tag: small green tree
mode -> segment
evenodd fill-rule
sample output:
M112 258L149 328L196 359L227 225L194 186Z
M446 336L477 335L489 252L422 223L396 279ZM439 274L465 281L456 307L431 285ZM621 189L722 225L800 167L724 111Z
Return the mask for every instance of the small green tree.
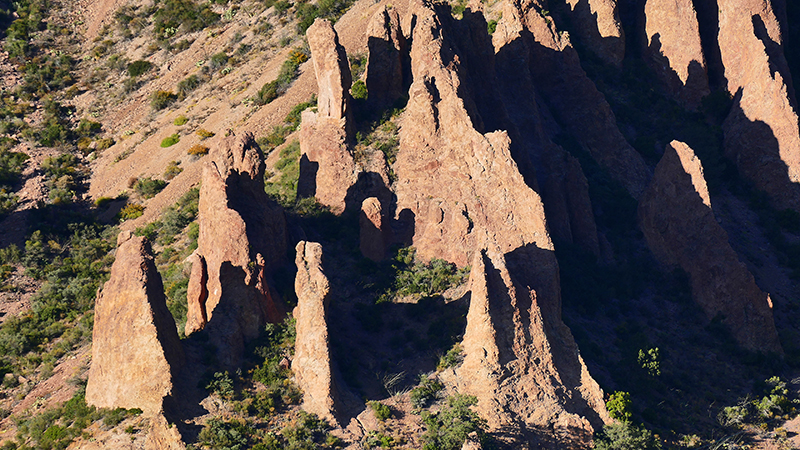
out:
M629 392L614 392L606 403L606 407L612 419L625 422L630 421L632 417L631 406L631 400Z

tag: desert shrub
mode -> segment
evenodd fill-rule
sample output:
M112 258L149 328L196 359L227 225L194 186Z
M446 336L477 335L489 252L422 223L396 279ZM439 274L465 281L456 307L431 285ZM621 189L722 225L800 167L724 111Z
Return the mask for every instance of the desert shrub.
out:
M24 164L28 157L25 153L17 152L13 152L5 150L0 150L0 184L10 184L18 182L23 169Z
M461 363L464 358L463 351L460 345L456 344L444 355L440 357L439 362L437 366L437 370L442 370L447 368L454 367Z
M219 21L220 15L213 12L210 3L206 3L199 5L192 0L166 0L159 2L159 6L154 15L154 31L158 39L161 39L175 35L180 31L190 32L201 30L214 24Z
M154 66L149 61L143 60L138 60L129 64L127 68L128 75L131 77L137 77L145 73L150 70Z
M197 75L190 75L190 76L179 82L177 86L178 95L181 99L184 98L191 92L198 88L202 83L200 79Z
M264 105L270 103L278 97L277 86L277 81L273 81L265 84L259 90L253 100L256 105Z
M380 448L393 448L396 443L395 439L391 436L375 430L371 430L365 437L364 441L364 445L367 449Z
M494 33L496 31L497 25L498 24L497 20L491 19L487 24L487 30L490 35Z
M202 141L203 140L212 137L216 134L203 128L201 128L196 131L196 135L200 137Z
M376 417L380 421L384 421L390 418L392 414L390 407L380 402L376 401L371 401L367 403L367 404L374 413Z
M434 258L429 263L415 262L415 250L411 247L400 249L392 264L394 272L394 283L379 297L378 302L390 301L397 297L412 295L430 296L440 294L451 287L463 283L468 273L468 268L459 269L454 265L443 260Z
M419 409L425 408L439 397L439 393L445 387L438 380L422 375L420 378L420 382L417 387L413 388L410 393L411 402L413 407Z
M300 148L299 141L295 140L282 149L280 154L280 158L275 165L275 169L279 170L281 174L271 177L265 184L265 190L268 195L285 207L290 207L295 204L297 196L297 189L299 177L299 170Z
M206 385L206 390L213 393L226 400L232 400L235 394L233 381L230 377L229 373L226 371L224 372L217 372L213 375L213 379Z
M318 418L315 414L311 414L301 411L295 423L285 428L281 431L281 435L285 441L285 449L307 450L322 448L335 448L341 446L341 441L328 433L330 426L325 420Z
M4 186L0 186L0 217L2 217L7 213L13 211L16 207L18 203L18 196L14 195L10 190L10 189Z
M144 209L145 209L143 205L135 204L128 204L120 211L119 216L121 221L123 221L137 218L143 215Z
M611 394L609 399L606 403L607 409L611 418L620 421L630 421L632 417L631 406L631 400L629 392L615 392Z
M149 177L138 179L134 186L134 190L140 195L144 198L148 199L153 197L166 187L167 183L166 181L157 179L153 179Z
M269 103L286 92L298 75L299 66L309 58L310 52L307 48L301 47L293 50L282 65L278 77L274 80L265 84L258 92L253 99L254 104L259 105L263 105Z
M797 415L796 401L789 398L789 391L785 382L776 376L768 379L761 385L761 395L754 398L749 397L740 400L737 405L722 408L717 417L720 424L725 427L738 428L746 424L755 424L767 428L773 419L782 418L787 414Z
M161 141L160 146L163 148L167 148L178 143L180 140L180 136L176 133L169 136Z
M102 131L102 125L98 122L93 121L86 119L81 119L77 128L77 133L82 136L92 136L97 134Z
M205 448L235 450L252 448L253 445L257 443L256 432L252 425L242 420L234 419L227 421L217 418L211 418L205 424L198 437L198 442Z
M628 421L617 422L604 426L602 431L595 436L595 449L600 450L657 450L661 449L661 445L651 432L642 426L633 423Z
M363 80L359 80L352 84L351 90L351 94L354 99L359 100L365 100L368 98L368 94L367 90L366 85Z
M352 79L356 80L360 79L366 68L367 62L367 55L364 53L356 53L354 54L349 54L348 59L350 64Z
M96 141L96 144L95 149L98 151L106 150L112 146L116 143L113 138L101 138Z
M159 91L154 92L151 98L151 107L156 111L162 110L167 107L174 102L178 97L170 91L159 90Z
M252 371L252 379L266 387L263 397L260 401L261 405L244 405L249 408L254 408L262 416L270 415L284 407L284 405L297 404L301 398L301 394L297 387L290 381L291 373L287 367L280 363L286 358L291 358L296 336L294 319L286 319L283 323L267 324L262 334L259 338L253 350L253 357L260 361Z
M209 151L208 147L203 146L199 144L195 144L187 150L187 154L194 156L201 156L206 155Z
M661 375L659 356L659 348L651 348L646 350L642 349L639 350L637 359L639 364L646 373L651 377L657 377Z
M224 52L220 52L215 54L211 56L209 63L209 67L212 71L216 71L227 65L229 59L228 55Z
M447 404L438 413L423 412L422 417L426 430L422 436L424 450L457 450L461 448L470 433L476 432L481 440L485 440L485 421L469 408L477 404L477 400L474 396L456 395L448 398Z
M163 176L165 180L171 180L184 170L178 165L180 164L176 161L171 161L166 168L164 172Z
M188 122L188 118L184 115L178 115L180 116L176 117L173 123L177 126L181 126L187 123Z

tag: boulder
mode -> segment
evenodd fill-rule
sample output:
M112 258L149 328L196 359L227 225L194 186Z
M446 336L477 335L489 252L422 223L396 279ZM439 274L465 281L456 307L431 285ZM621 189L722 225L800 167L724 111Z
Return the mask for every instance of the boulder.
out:
M645 7L647 48L645 50L646 60L650 66L658 75L669 92L685 106L693 110L700 106L700 100L710 92L705 58L700 35L697 13L691 0L647 0Z
M606 63L620 67L625 54L625 35L619 17L617 0L566 0L571 10L571 19L573 23L573 28L585 46Z
M267 280L270 271L286 256L286 225L283 210L268 198L263 188L265 167L262 153L251 133L246 133L243 137L229 136L221 140L211 151L204 166L200 193L198 219L200 231L188 292L192 293L186 328L187 335L204 328L208 331L211 342L217 347L218 358L224 366L236 366L241 359L245 341L256 338L265 323L281 321L284 314L279 304L273 299ZM207 294L206 302L201 302L204 290Z
M139 408L147 415L154 415L162 411L164 398L173 393L173 379L184 362L184 356L174 320L167 307L161 277L156 268L149 241L142 237L132 236L130 232L122 232L119 238L115 261L111 269L111 276L96 299L92 346L92 360L86 390L86 400L88 404L101 408Z
M303 410L335 423L335 387L332 375L330 349L326 312L330 287L328 280L322 269L322 246L318 243L300 241L296 248L296 264L298 270L295 281L295 289L298 299L298 303L293 312L293 316L296 321L295 355L291 365L297 384L303 392Z
M379 261L384 259L387 245L389 241L386 236L388 229L380 201L376 197L371 197L364 200L362 204L360 218L360 249L363 256L374 261Z
M728 235L716 220L700 160L686 144L674 141L668 145L662 158L656 168L653 180L639 204L639 218L641 227L649 246L659 261L667 265L680 267L689 274L693 300L703 308L709 320L719 316L737 341L745 348L753 351L782 353L772 314L772 303L768 295L758 288L751 273L739 259L728 241Z

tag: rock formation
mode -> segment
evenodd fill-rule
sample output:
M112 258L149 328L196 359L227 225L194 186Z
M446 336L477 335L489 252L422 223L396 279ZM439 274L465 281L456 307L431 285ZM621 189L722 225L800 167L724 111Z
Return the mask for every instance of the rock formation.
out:
M620 22L617 5L617 0L566 0L572 11L571 18L573 22L573 28L581 40L590 50L607 63L620 66L625 54L625 35Z
M535 0L511 0L503 3L502 16L492 37L498 59L524 55L530 63L529 68L533 82L556 119L602 167L634 197L638 198L646 187L650 174L642 158L629 144L618 129L615 116L604 97L582 69L577 54L569 41L568 35L558 32L552 19L543 17L539 12L542 8Z
M186 446L183 441L182 437L176 427L169 423L163 414L159 414L150 419L150 424L145 443L145 450L185 450Z
M362 204L360 219L360 250L363 256L374 261L379 261L384 259L387 245L389 241L386 235L388 229L380 201L374 196L364 200Z
M185 359L174 320L167 307L161 277L156 268L150 245L145 238L132 236L130 232L123 232L118 239L118 247L110 278L96 300L92 350L92 361L86 389L86 400L88 404L105 408L141 408L147 416L158 413L162 410L164 398L173 392L173 379Z
M515 336L512 340L494 341L503 358L494 362L513 369L495 379L498 388L486 391L485 380L472 375L462 377L461 391L480 395L479 411L496 426L509 426L531 431L548 426L559 428L559 439L570 440L562 425L587 431L580 439L590 436L591 424L599 426L607 418L599 389L588 388L593 382L580 361L571 334L561 321L558 269L544 217L544 209L539 195L525 183L510 152L511 140L505 131L481 133L476 130L477 117L470 114L475 108L468 72L454 46L448 17L437 13L435 5L422 1L411 5L413 28L410 51L413 79L400 133L400 148L394 168L398 211L408 210L415 217L413 241L419 256L425 259L442 258L462 266L472 263L475 277L481 269L474 269L481 260L481 249L491 248L493 253L510 260L508 272L524 289L514 286L521 300L506 304L505 311L490 317L489 324L504 317L515 317L519 320L502 324ZM517 396L516 391L533 379L525 376L526 370L555 371L564 374L560 384L542 376L543 387L529 386L531 392L548 392L557 398L543 410L537 402L503 400ZM483 360L476 347L485 336L476 338L468 331L469 338L465 337L465 349L475 366L470 371L494 371L493 360ZM480 319L468 319L468 327L479 327ZM534 354L522 348L538 348L543 354ZM571 418L551 421L551 417Z
M298 195L307 197L315 196L319 203L329 207L334 213L339 214L345 210L348 191L357 181L356 169L352 154L348 148L348 141L353 128L349 89L352 82L348 59L344 49L339 43L337 34L330 22L323 19L317 19L307 32L308 40L318 84L318 112L307 111L303 112L300 132L301 162Z
M656 72L669 91L683 104L691 109L696 109L700 104L700 100L709 93L709 89L705 58L700 35L697 13L691 0L647 0L645 7L647 47L645 52L648 56L647 60L652 69Z
M318 243L300 241L296 248L296 263L298 271L295 281L295 289L298 299L298 303L293 312L296 323L296 332L295 355L292 361L292 369L297 383L303 392L303 410L335 423L335 411L334 404L335 388L332 375L326 311L329 291L329 282L322 269L322 246Z
M791 78L783 52L783 43L780 26L771 2L767 0L720 0L718 4L719 12L719 47L728 90L734 98L734 105L724 124L724 144L726 155L736 163L741 173L769 195L775 206L782 209L791 208L800 211L800 130Z
M693 298L702 307L709 319L720 316L737 341L746 349L782 353L772 314L772 304L769 296L758 288L753 277L731 247L725 230L716 222L701 163L690 147L675 140L667 148L656 169L653 181L640 201L639 216L642 230L652 251L660 261L668 265L679 266L689 274Z
M286 228L284 214L280 207L269 200L263 188L264 165L263 156L252 135L248 133L242 137L230 136L223 139L210 153L204 166L198 213L200 232L188 289L190 305L186 330L187 335L204 328L208 331L212 343L217 346L219 360L224 366L234 365L240 359L245 341L256 337L265 323L282 320L283 313L277 302L273 300L267 281L269 272L286 254ZM193 267L204 266L205 270Z
M408 52L406 41L400 27L400 19L396 9L383 8L370 20L367 30L368 59L365 74L365 81L369 95L369 103L376 108L381 108L390 106L398 99L405 95L403 82L404 78L403 68Z

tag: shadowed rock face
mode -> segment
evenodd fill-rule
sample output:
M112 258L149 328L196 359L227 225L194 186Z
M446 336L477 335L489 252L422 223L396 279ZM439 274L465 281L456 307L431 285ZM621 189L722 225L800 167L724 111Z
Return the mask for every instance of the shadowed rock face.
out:
M374 261L379 261L384 259L389 236L386 235L389 228L380 201L374 197L370 197L362 202L361 212L359 220L360 224L360 249L363 256Z
M791 78L783 52L781 30L770 0L719 0L719 47L728 90L734 97L734 105L724 124L724 144L726 155L735 161L741 173L769 195L776 207L800 210L800 130Z
M617 66L621 65L625 52L625 35L620 22L616 0L566 0L572 11L571 16L580 39L590 50L607 63Z
M161 277L156 268L150 245L145 238L132 236L130 232L123 232L119 237L116 258L111 270L111 276L96 301L91 364L86 391L86 402L97 407L112 408L140 408L148 415L153 415L162 410L164 398L172 393L173 378L184 361L184 356L173 318L167 307Z
M365 75L365 81L369 94L369 102L376 108L388 107L405 94L403 82L404 81L403 66L408 52L407 44L400 27L400 19L396 10L384 8L373 16L369 23L367 30L367 43L369 54Z
M352 81L348 62L344 47L339 44L338 37L330 21L317 19L308 30L307 34L318 85L318 112L307 111L303 112L300 132L301 159L300 164L300 179L298 187L298 195L305 197L315 197L319 203L329 207L336 214L341 214L345 210L348 191L357 181L357 170L351 153L348 147L348 141L353 127L352 116L349 107L350 98L349 89Z
M256 337L263 323L281 320L283 313L272 297L267 281L269 272L284 257L286 250L286 225L283 211L267 197L263 187L264 162L263 156L251 133L242 137L228 136L212 149L204 166L198 213L200 230L197 254L192 264L205 265L205 270L193 268L188 288L190 305L187 321L186 335L204 328L217 348L220 361L226 366L233 366L240 360L245 341ZM202 301L204 291L206 299Z
M648 64L657 73L668 90L683 104L693 110L699 106L701 98L709 93L709 88L705 57L701 41L697 15L692 0L648 0L645 5L647 48L645 52Z
M693 299L702 307L709 319L722 315L725 324L739 343L746 349L782 353L773 319L771 299L759 289L750 273L731 247L726 233L715 219L701 163L692 150L684 143L673 141L667 148L656 169L653 181L639 203L639 220L649 246L659 260L668 265L678 265L690 275Z
M326 310L330 288L328 280L322 269L322 246L318 243L300 241L296 248L296 263L298 271L295 281L295 289L298 299L298 303L293 312L293 316L296 320L296 333L295 355L291 365L297 384L303 392L303 409L335 423L335 389L332 374Z

